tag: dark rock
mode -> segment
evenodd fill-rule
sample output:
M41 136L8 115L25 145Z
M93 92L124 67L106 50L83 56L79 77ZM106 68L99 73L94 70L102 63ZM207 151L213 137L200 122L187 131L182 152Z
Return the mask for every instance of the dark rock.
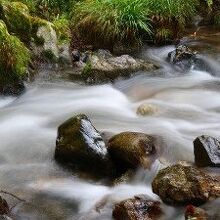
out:
M73 50L71 53L72 58L73 62L77 62L80 61L80 56L81 58L80 52L77 50Z
M185 216L185 220L208 220L208 217L205 211L205 210L202 209L194 206L193 205L189 205L186 207Z
M211 72L213 71L209 64L200 56L195 51L191 50L188 46L184 45L178 45L176 49L168 53L168 56L167 61L175 66L178 70L183 71L187 71L191 69L192 68L197 70L201 70Z
M199 137L197 137L194 141L194 147L195 163L196 165L201 167L212 166L220 167L220 141L212 137L203 135Z
M24 92L25 88L24 83L20 80L14 80L16 81L8 82L0 82L0 95L3 95L8 96L6 95L15 96L20 95Z
M206 202L214 197L215 198L220 197L220 184L219 180L206 174L198 169L191 166L182 165L178 164L166 168L159 171L159 172L153 181L152 186L153 192L160 196L163 201L169 204L177 205L186 204L192 204L199 205Z
M4 200L1 196L0 198L0 215L8 215L10 211L9 206L5 199Z
M163 212L160 206L160 202L147 200L144 196L135 196L134 198L125 200L115 205L113 212L113 218L116 220L155 220L160 218L163 213Z
M108 146L108 150L113 160L117 166L120 171L123 172L130 168L134 169L138 167L138 166L142 166L145 168L150 168L150 166L154 160L155 158L156 153L155 138L149 135L143 133L131 132L124 132L119 134L112 137L109 141Z
M111 164L105 144L99 132L95 128L90 121L86 115L78 115L71 118L58 127L58 136L56 142L55 158L56 160L80 169L88 171L102 174L106 174L110 175L112 171Z

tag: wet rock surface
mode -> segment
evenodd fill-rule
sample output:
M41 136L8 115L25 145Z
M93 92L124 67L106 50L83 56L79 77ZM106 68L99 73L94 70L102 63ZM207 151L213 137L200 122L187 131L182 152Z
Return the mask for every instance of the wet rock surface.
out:
M149 135L143 133L133 132L123 132L112 137L109 141L108 146L108 150L113 160L117 166L122 172L130 168L136 169L138 166L142 166L145 168L150 168L151 164L154 160L156 155L156 149L155 138Z
M111 164L105 144L99 132L94 127L89 119L86 115L81 114L71 118L58 127L58 136L56 142L55 159L60 162L85 170L98 173L107 174L111 175L112 169L110 165Z
M186 208L185 215L185 220L208 220L208 217L205 211L206 210L201 209L203 208L196 207L192 205L188 205Z
M89 52L81 53L76 50L72 52L72 56L74 63L74 65L81 69L81 77L88 83L98 83L111 82L121 77L130 77L132 73L140 71L153 71L159 67L150 61L146 60L136 59L129 55L113 56L109 51L105 50L99 50L96 52Z
M209 136L201 135L203 136L197 137L194 141L194 147L195 163L196 165L201 167L212 166L220 167L220 141L213 137Z
M1 197L0 198L0 219L4 217L4 215L8 215L10 213L10 209L8 204L6 200Z
M163 213L163 212L160 206L160 202L148 200L145 196L135 196L134 198L128 199L121 202L115 205L113 212L113 218L116 220L155 220L160 218Z
M11 96L15 96L20 95L25 91L25 87L24 83L20 80L18 78L18 80L10 82L0 82L0 95Z
M204 203L213 198L216 198L220 196L220 183L218 179L210 176L206 174L198 169L187 165L178 164L166 168L159 171L159 172L153 181L152 186L153 192L160 196L161 199L166 203L174 205L191 204L198 205Z
M176 47L176 49L168 53L167 61L175 66L178 70L183 71L188 71L192 68L198 70L200 70L212 72L212 70L207 62L200 56L199 56L197 52L190 49L188 46L184 45L180 45Z

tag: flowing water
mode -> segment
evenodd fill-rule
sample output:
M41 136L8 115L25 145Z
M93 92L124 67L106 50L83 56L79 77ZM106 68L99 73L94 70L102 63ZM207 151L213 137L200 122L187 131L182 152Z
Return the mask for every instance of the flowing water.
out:
M47 220L87 220L91 219L104 220L111 219L112 204L134 195L145 194L150 198L159 200L158 196L152 193L150 185L154 176L163 166L181 160L193 162L194 158L193 151L193 141L197 136L205 134L220 138L220 51L213 52L214 46L205 44L202 55L214 69L214 73L192 70L187 73L179 73L166 63L165 59L168 52L172 50L173 46L154 49L150 48L142 52L141 57L151 57L163 67L154 74L143 72L125 80L118 80L114 85L110 84L91 86L81 85L61 78L51 77L51 73L43 71L35 81L27 85L27 90L20 98L0 98L0 186L2 190L6 190L22 197L28 202L18 204L13 210L16 219ZM137 131L162 136L163 156L154 163L151 170L139 170L131 182L111 187L102 183L80 178L75 174L65 170L58 166L53 159L58 125L77 113L84 113L89 116L96 128L101 131L116 133L124 131ZM136 115L136 109L143 103L151 104L157 108L155 114L144 117ZM184 210L180 208L174 208L165 206L166 214L164 219L184 219ZM204 205L211 212L217 215L220 200ZM103 200L103 206L99 211L94 208ZM17 203L16 199L7 197L12 205ZM219 169L213 170L219 174ZM219 215L214 219L220 219Z

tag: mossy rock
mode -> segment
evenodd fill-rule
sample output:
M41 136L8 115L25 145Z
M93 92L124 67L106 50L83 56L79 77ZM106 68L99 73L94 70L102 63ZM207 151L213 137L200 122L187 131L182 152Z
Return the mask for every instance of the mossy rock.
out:
M8 95L16 94L20 94L21 92L24 88L23 84L21 80L25 75L27 71L27 67L30 60L30 56L29 51L21 41L16 37L9 34L6 25L4 21L0 20L0 93L3 94L10 94Z
M2 1L0 2L1 10L1 19L5 22L10 33L16 34L23 42L27 43L30 41L31 35L32 26L31 21L31 16L30 16L28 7L24 4L20 2L12 2Z

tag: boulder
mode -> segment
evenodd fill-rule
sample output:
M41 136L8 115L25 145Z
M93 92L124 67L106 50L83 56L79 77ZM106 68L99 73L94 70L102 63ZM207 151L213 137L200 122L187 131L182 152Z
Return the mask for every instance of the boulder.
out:
M100 82L113 81L118 78L121 77L129 77L132 73L137 72L142 70L145 71L152 71L158 68L156 65L149 61L147 61L139 59L135 59L132 57L128 55L124 55L116 57L112 55L109 51L101 50L97 51L99 52L87 54L86 65L83 65L83 71L82 69L83 78L87 80L89 82Z
M160 206L160 202L148 200L145 196L135 196L134 198L128 199L116 204L113 210L113 218L116 220L155 220L160 218L163 213L163 212Z
M166 203L175 205L190 204L199 205L206 202L214 197L215 198L220 197L220 183L218 179L208 175L196 168L188 165L178 164L171 166L161 170L159 172L152 182L152 188L154 193L160 196L161 199Z
M42 39L43 43L42 47L42 51L41 53L47 58L51 60L52 59L58 59L59 57L59 53L57 37L56 32L53 27L53 24L49 22L44 22L40 27L40 24L36 33L37 37L41 39Z
M167 61L175 66L178 70L183 71L187 71L191 69L192 68L197 70L201 70L205 71L212 72L212 70L208 63L200 56L198 55L196 51L191 50L188 46L184 45L180 45L176 47L176 49L168 53Z
M220 167L220 141L213 137L209 136L201 135L203 136L197 137L194 141L194 150L195 160L195 164L200 167L212 166L216 167Z
M119 134L112 137L109 141L108 146L108 150L113 160L120 171L123 172L130 168L134 169L138 167L138 166L142 166L145 168L150 168L151 165L155 158L156 154L156 149L155 138L149 135L143 133L133 132L124 132Z
M189 205L186 207L185 216L185 220L208 220L208 217L205 211L205 210L202 209L194 206L193 205Z
M112 170L110 165L111 163L105 144L100 134L92 124L88 117L82 114L71 118L58 127L58 134L56 142L55 159L60 162L73 167L92 172L96 172L102 174L111 174Z

